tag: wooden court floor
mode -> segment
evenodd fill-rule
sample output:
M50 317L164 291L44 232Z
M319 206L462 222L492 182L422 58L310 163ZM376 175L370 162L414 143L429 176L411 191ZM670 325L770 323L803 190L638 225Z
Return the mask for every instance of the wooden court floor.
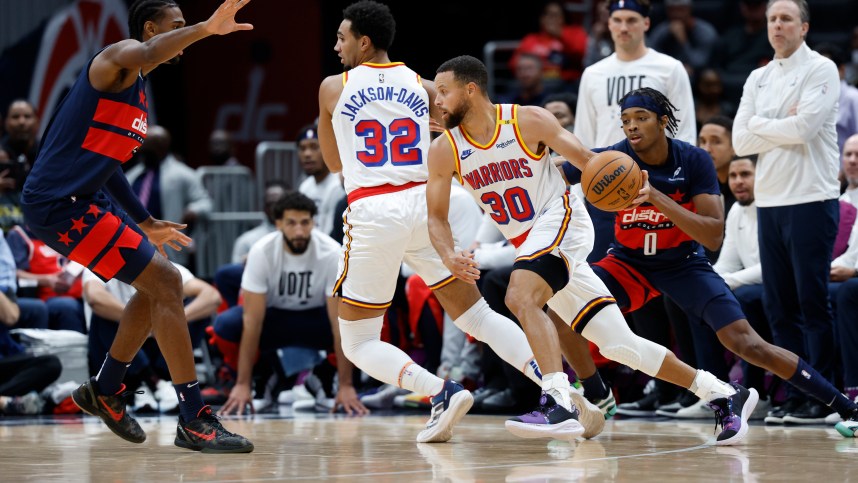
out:
M609 421L603 434L593 440L570 442L519 439L504 430L503 417L468 415L456 429L453 440L444 444L416 444L413 440L427 418L421 415L372 416L361 418L309 414L285 417L270 415L225 420L226 426L251 438L256 451L245 455L204 455L174 447L175 417L140 418L149 439L139 446L120 440L95 418L72 417L42 421L0 420L0 482L226 482L321 481L353 482L529 482L536 483L568 481L605 482L785 482L790 481L824 483L858 481L858 440L841 438L831 427L751 427L748 439L740 447L714 447L713 422L682 422L638 419Z

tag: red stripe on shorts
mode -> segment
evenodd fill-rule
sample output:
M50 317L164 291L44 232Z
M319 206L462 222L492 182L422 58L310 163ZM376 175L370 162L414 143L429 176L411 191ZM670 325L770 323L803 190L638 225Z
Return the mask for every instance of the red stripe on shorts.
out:
M72 250L68 257L70 259L88 267L91 263L98 255L109 243L115 234L121 223L120 219L111 213L108 212L96 223L85 237L78 242L77 246Z
M126 262L119 251L120 248L128 248L135 249L139 247L142 239L141 235L126 225L121 235L109 250L92 270L95 273L106 279L111 279L125 266Z

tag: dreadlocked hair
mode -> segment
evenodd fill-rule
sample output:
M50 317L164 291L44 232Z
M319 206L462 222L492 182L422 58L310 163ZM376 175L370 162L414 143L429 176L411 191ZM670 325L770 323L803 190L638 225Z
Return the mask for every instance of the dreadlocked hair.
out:
M142 42L144 25L148 21L157 21L162 14L162 10L167 7L178 7L178 4L173 0L136 0L129 9L128 17L129 37Z
M667 129L672 135L676 135L677 130L680 119L676 118L675 113L678 109L670 101L666 96L657 90L649 87L643 87L631 91L620 99L619 104L621 107L627 98L636 95L648 97L657 103L668 118Z

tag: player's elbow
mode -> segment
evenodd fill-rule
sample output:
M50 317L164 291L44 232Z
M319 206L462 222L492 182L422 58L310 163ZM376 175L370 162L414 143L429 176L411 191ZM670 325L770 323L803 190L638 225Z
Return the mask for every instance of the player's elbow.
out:
M712 252L717 251L721 248L723 241L724 237L723 232L723 228L717 233L713 233L708 236L706 240L702 241L703 246Z

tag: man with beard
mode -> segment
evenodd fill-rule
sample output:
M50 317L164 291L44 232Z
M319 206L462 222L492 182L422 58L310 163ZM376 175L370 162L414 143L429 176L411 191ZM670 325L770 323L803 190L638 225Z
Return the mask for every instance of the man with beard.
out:
M17 191L21 190L38 152L37 132L38 128L38 117L32 104L24 99L17 99L11 102L6 112L5 125L6 134L0 141L0 151L5 153L9 160L0 159L0 190L4 191L8 190ZM0 153L0 158L4 155Z
M148 101L145 94L146 75L161 64L176 58L190 45L206 37L253 29L251 24L236 24L235 15L249 0L225 0L207 20L187 27L180 8L173 0L137 0L130 6L128 18L130 38L102 48L87 64L49 122L38 157L22 190L22 210L29 228L49 246L62 255L85 266L105 281L115 278L138 289L123 311L116 337L97 376L83 384L71 394L75 403L88 413L99 416L114 433L128 441L141 444L147 438L143 429L126 413L126 394L122 381L135 354L153 332L167 363L181 407L175 445L185 448L205 452L251 452L254 446L245 438L227 431L203 402L195 368L190 338L184 313L180 273L166 259L165 245L177 250L192 243L190 238L179 231L186 226L153 218L130 188L121 168L141 146L148 131Z
M296 346L324 350L334 347L337 357L339 384L334 410L341 405L348 414L364 414L368 412L358 399L352 381L352 365L342 352L336 315L336 298L332 296L341 246L327 235L314 228L315 203L299 192L289 192L274 204L273 213L277 229L254 244L248 255L241 285L244 299L243 306L236 306L222 313L214 322L214 337L227 365L237 373L236 383L222 409L221 414L242 414L250 405L252 372L259 352L262 357L284 347Z
M318 130L315 124L303 126L299 131L297 139L298 156L302 168L308 177L300 184L298 190L313 200L318 208L318 213L315 219L317 228L325 234L331 234L334 224L342 224L342 212L336 214L335 209L339 201L344 197L345 193L338 174L330 172L323 159L318 139Z
M603 356L685 388L719 408L723 429L717 438L717 445L735 445L748 434L745 413L752 410L758 395L735 383L727 384L706 371L693 369L664 347L631 333L611 292L585 261L593 246L593 225L582 203L575 195L568 193L562 176L549 159L549 150L560 154L581 171L594 153L584 147L574 135L563 129L551 113L540 107L493 104L486 94L488 71L479 59L462 55L439 66L435 80L437 106L441 111L446 136L433 141L429 155L430 175L427 190L430 237L446 266L460 280L474 284L479 273L459 263L448 221L450 179L455 175L495 222L502 233L517 249L505 302L521 323L543 373L541 404L533 411L505 422L511 433L527 438L573 436L580 415L570 400L573 393L562 367L561 347L568 353L588 351L584 338L596 344ZM556 326L543 310L546 304L569 327ZM646 201L646 178L634 207Z
M391 304L400 267L404 260L426 282L457 327L487 344L504 360L539 385L541 376L523 331L512 321L492 311L475 286L454 278L431 245L426 223L426 182L428 178L429 117L440 118L434 105L435 87L400 62L391 62L388 55L395 31L395 21L388 6L369 0L363 0L345 8L334 48L347 72L327 77L320 86L319 138L325 163L333 173L342 171L349 204L344 216L345 242L335 291L340 295L339 318L344 354L362 370L378 380L431 398L432 412L425 429L418 434L417 442L447 442L452 436L452 428L473 405L473 396L458 383L441 379L420 366L401 350L380 340L384 312ZM582 402L580 410L593 418L591 435L599 434L605 423L599 408ZM477 273L472 254L459 251L454 263Z

